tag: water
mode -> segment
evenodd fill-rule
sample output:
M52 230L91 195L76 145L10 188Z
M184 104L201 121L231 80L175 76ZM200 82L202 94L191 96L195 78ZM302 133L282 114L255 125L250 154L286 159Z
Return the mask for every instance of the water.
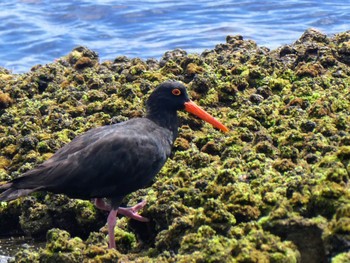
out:
M199 53L206 49L211 49L217 44L225 41L225 36L229 34L242 34L245 38L255 40L259 45L263 45L273 49L282 44L288 44L294 42L307 28L314 27L328 34L350 30L350 0L292 0L288 1L266 0L215 0L183 1L153 0L123 1L101 0L9 0L0 2L0 65L9 69L16 73L25 72L35 65L48 63L66 54L78 45L84 45L98 52L102 60L111 60L120 55L125 55L130 57L153 58L159 59L166 51L176 48L181 48L191 53Z
M32 248L39 249L40 247L44 247L45 244L42 242L36 242L33 240L27 237L22 236L18 236L16 237L4 238L0 237L0 263L6 263L10 258L15 256L15 255L19 250Z
M254 40L259 44L273 49L280 45L294 42L307 28L314 27L328 34L350 30L350 0L292 0L288 1L278 0L215 0L179 1L155 0L122 1L102 0L7 0L0 2L0 65L9 69L16 73L25 72L35 65L48 63L66 54L77 45L84 45L98 52L102 60L111 60L119 55L146 58L153 57L159 59L168 49L181 48L191 53L199 53L225 41L225 36L229 34L242 34L245 38ZM14 239L0 240L0 255L0 262L6 262L6 256L13 255L8 249L19 250L25 241Z

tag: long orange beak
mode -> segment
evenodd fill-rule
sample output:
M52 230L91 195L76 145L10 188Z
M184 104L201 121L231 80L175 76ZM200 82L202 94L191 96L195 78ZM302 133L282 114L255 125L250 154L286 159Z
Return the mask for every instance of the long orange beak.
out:
M203 120L209 123L215 127L223 131L223 132L227 132L229 129L204 110L197 105L192 101L191 100L187 102L185 102L185 110L197 116Z

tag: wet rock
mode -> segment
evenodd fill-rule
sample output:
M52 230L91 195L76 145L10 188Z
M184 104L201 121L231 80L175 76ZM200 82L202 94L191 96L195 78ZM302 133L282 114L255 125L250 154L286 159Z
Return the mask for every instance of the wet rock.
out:
M318 160L318 159L317 155L313 154L307 154L305 157L306 161L310 164L313 164L317 162Z
M269 87L267 86L260 86L262 87L258 87L257 90L257 94L262 96L265 100L266 99L272 95L273 94Z
M119 56L113 61L99 63L97 53L84 47L79 47L52 64L36 66L27 74L13 75L8 71L0 68L0 180L4 181L18 176L46 160L57 150L80 134L91 128L118 122L144 115L143 103L155 86L165 80L171 79L186 82L191 98L230 128L229 132L224 134L183 112L179 113L180 130L172 155L152 185L126 196L123 205L134 205L142 199L149 201L142 214L152 219L149 224L136 223L126 218L118 220L116 230L117 250L107 250L106 228L101 228L105 223L106 214L95 209L89 201L70 199L64 196L41 193L0 206L0 233L26 233L40 239L47 237L47 246L41 250L21 250L16 257L16 261L64 262L189 262L196 260L202 262L321 262L348 259L348 219L350 155L349 97L348 90L350 74L348 56L349 32L343 32L330 37L314 30L309 30L295 43L271 51L239 36L228 36L225 42L200 54L189 54L180 49L167 52L160 61Z
M316 123L312 121L309 121L309 120L301 124L301 127L302 131L307 132L311 132L315 129L316 125Z
M70 64L74 66L74 68L80 70L85 68L94 66L98 61L98 54L95 52L85 47L81 46L78 46L80 47L76 47L67 57L67 60Z
M350 41L346 41L348 42L344 42L339 46L338 51L340 61L348 65L350 65L350 58L349 60L350 52Z
M313 263L324 262L328 262L324 245L322 238L322 234L324 229L324 225L316 223L309 220L303 220L298 219L294 220L279 220L270 222L266 222L263 227L270 232L279 236L284 240L289 240L293 242L298 248L300 252L301 256L301 262L308 262Z
M229 44L233 44L237 41L241 41L243 40L243 36L241 35L236 35L234 36L230 35L226 37L226 42Z
M10 106L13 102L13 101L8 93L0 93L0 109L4 109Z
M296 44L299 44L307 42L314 42L318 43L318 42L327 44L329 41L327 35L324 34L316 29L310 28L311 29L307 29L303 34L296 42Z
M171 51L167 51L163 56L159 63L162 68L169 60L174 60L174 61L185 57L187 54L188 53L184 50L178 48L178 49L173 50Z
M264 99L264 97L258 94L252 94L249 99L250 99L250 101L256 104L260 104Z
M319 64L304 64L300 63L297 70L296 74L300 77L315 77L322 74L324 72L324 68Z
M279 51L279 56L282 57L287 56L285 55L297 54L296 50L291 46L290 45L286 45L282 47L281 47Z

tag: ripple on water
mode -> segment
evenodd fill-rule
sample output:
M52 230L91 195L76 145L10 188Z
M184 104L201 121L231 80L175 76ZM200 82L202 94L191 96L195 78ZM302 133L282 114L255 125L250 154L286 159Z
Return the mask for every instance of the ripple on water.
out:
M232 35L241 34L246 38L255 40L259 45L275 48L283 44L293 43L307 28L314 27L328 34L349 30L350 8L347 1L339 0L328 1L306 0L291 0L287 2L278 0L263 1L257 0L218 0L214 1L204 0L195 1L139 0L122 1L102 0L80 0L74 1L62 0L58 1L40 0L8 0L0 2L0 65L17 72L24 72L36 64L45 64L68 53L76 46L83 45L98 52L102 60L111 60L120 55L125 55L130 57L153 58L159 59L166 51L178 48L186 49L187 52L200 52L206 49L212 49L216 44L224 42L226 35Z
M20 236L21 237L0 238L0 263L6 263L8 259L9 259L15 255L19 250L24 249L31 248L35 248L40 249L38 248L44 247L45 243L43 242L36 242L32 239L28 237Z

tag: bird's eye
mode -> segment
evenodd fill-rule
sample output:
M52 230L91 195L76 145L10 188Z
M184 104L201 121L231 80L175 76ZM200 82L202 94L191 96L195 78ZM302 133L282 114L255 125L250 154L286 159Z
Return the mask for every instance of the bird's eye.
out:
M181 95L181 93L180 89L173 89L172 92L173 95L177 96Z

